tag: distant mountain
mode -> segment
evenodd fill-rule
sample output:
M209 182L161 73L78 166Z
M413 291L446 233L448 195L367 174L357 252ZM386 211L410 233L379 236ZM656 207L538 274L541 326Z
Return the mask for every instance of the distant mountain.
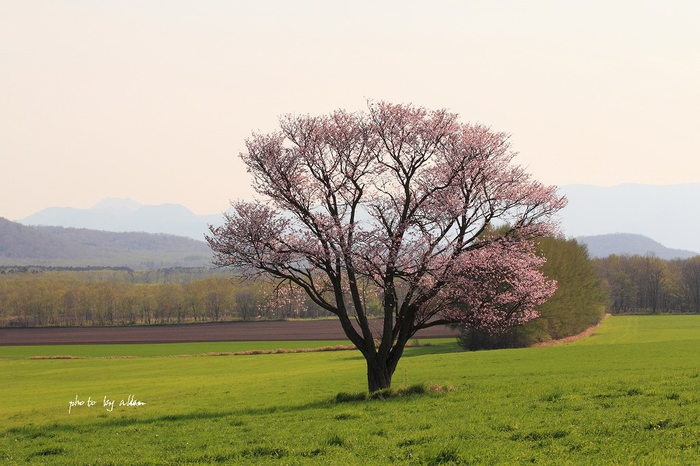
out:
M134 211L138 209L143 206L139 203L131 199L105 198L92 207L92 210L97 210L114 209L119 210Z
M606 257L612 254L621 255L645 255L650 254L665 260L669 260L677 258L684 259L700 255L700 253L686 250L671 249L652 239L642 235L623 233L590 236L579 236L575 239L580 243L586 244L591 257Z
M128 199L105 198L90 209L79 209L67 207L50 207L19 221L25 225L58 226L76 228L83 228L116 232L134 232L163 233L192 238L204 242L204 236L208 231L208 224L219 225L223 223L223 215L196 215L182 205L176 204L165 204L156 206L148 205L142 205L135 201Z
M700 251L700 209L700 183L664 186L658 185L627 184L607 187L588 185L568 185L560 187L560 193L566 195L569 200L568 206L560 212L559 216L564 234L568 236L592 236L622 232L647 236L668 247L689 251ZM133 200L108 198L89 209L61 208L54 207L43 210L20 221L24 225L48 225L119 232L138 231L152 233L164 233L191 238L202 241L210 223L219 226L223 223L223 214L196 215L182 205L174 204L165 204L157 206L142 205Z
M609 187L585 185L568 185L560 187L560 193L567 195L570 204L559 213L564 233L568 236L588 236L622 232L644 235L653 238L668 247L700 252L700 183L674 185L657 185L625 184Z
M0 217L0 265L86 266L123 266L132 268L201 267L211 266L212 252L205 242L171 235L142 233L120 233L48 226L26 226Z

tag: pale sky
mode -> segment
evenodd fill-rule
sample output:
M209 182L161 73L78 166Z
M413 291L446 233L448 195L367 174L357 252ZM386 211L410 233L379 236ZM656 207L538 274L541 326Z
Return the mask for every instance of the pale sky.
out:
M671 184L700 182L700 3L696 1L376 1L145 1L68 1L0 0L0 216L16 221L49 206L90 207L106 197L131 198L143 204L180 203L199 214L221 213L231 200L252 198L251 184L238 155L251 131L275 131L279 114L325 113L336 109L363 110L367 98L450 110L460 114L463 121L478 122L509 134L519 162L543 183L613 185L623 183Z

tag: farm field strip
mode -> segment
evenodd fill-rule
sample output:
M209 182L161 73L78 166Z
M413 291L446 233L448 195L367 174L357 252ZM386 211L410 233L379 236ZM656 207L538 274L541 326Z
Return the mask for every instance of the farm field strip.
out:
M80 358L140 358L157 357L225 355L255 351L287 351L292 352L307 349L311 350L347 346L352 344L346 340L336 340L314 341L296 340L289 341L235 342L160 343L156 344L85 345L51 345L29 346L0 346L0 359L59 358L65 356ZM454 343L454 339L443 339L416 339L408 345L440 345L448 343Z
M305 319L299 320L245 321L199 323L193 324L145 325L103 327L40 327L0 328L0 346L82 344L130 344L212 342L283 341L308 340L345 340L346 336L338 320L322 319ZM455 338L458 332L446 326L437 326L417 331L416 338ZM382 321L378 319L371 319L370 325L374 332L381 332Z
M227 352L237 352L253 350L272 350L280 348L289 349L310 348L325 346L345 345L349 342L342 340L331 340L329 341L274 341L252 342L205 342L183 343L131 344L97 345L50 345L28 346L10 346L0 347L0 358L29 358L35 356L56 356L65 355L81 357L157 357L181 355L193 355L214 352L220 353Z

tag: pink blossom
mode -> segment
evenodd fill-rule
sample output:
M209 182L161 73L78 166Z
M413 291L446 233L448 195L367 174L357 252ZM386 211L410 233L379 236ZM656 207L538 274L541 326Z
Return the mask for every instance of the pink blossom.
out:
M295 284L315 303L338 317L348 337L367 358L370 388L384 385L395 369L406 342L422 327L452 323L498 330L536 318L533 308L553 294L556 284L542 276L538 269L544 260L536 255L531 240L557 230L551 216L566 205L566 199L557 195L555 187L535 182L522 168L514 164L508 135L484 127L460 122L457 115L441 110L435 111L409 105L397 105L381 102L369 102L367 113L350 113L340 110L324 116L283 116L278 133L254 134L246 142L247 152L241 154L261 200L252 203L236 202L223 227L213 228L208 239L219 265L235 267L246 273L260 273ZM380 295L385 323L376 349L364 302L368 292Z

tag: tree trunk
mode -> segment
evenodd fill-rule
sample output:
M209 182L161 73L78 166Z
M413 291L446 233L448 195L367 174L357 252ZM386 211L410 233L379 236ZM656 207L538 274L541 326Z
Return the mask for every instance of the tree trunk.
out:
M368 389L370 393L384 389L390 388L391 384L392 372L385 362L381 362L377 361L373 362L367 361Z

